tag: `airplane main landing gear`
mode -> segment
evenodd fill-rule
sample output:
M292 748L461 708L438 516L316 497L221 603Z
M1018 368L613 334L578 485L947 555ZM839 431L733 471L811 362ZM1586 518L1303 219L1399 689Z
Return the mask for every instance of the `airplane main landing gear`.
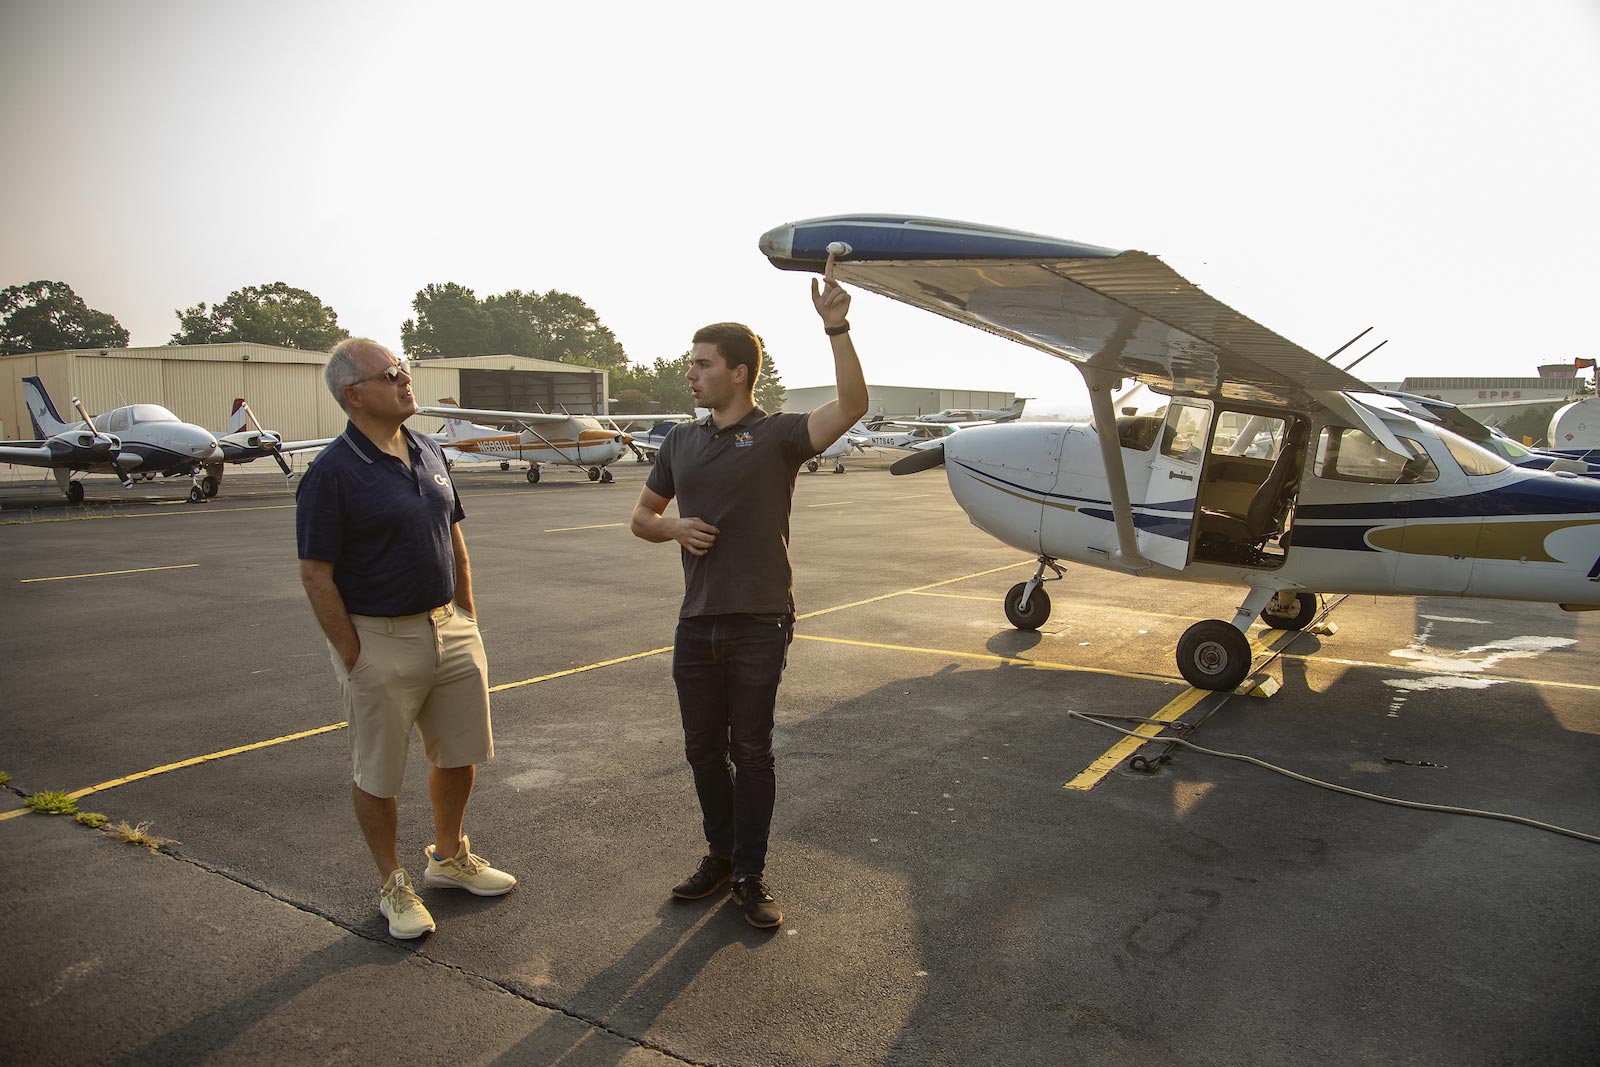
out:
M1239 630L1231 624L1220 620L1204 620L1187 629L1178 643L1176 657L1179 669L1185 679L1196 688L1217 691L1231 690L1240 684L1248 673L1252 663L1249 642Z
M1015 584L1007 593L1004 600L1004 610L1009 621L1015 628L1031 631L1036 630L1048 619L1051 609L1051 599L1042 587L1042 582L1059 580L1064 576L1061 567L1051 558L1041 556L1038 561L1039 565L1033 577L1027 581ZM1046 568L1054 572L1055 578L1044 578Z
M1299 630L1310 624L1317 612L1317 599L1315 594L1307 592L1293 592L1285 590L1277 593L1273 599L1260 613L1261 622L1272 628L1287 630Z
M595 482L600 480L601 474L600 469L596 467L592 467L588 469L588 477L591 482Z
M216 479L208 475L201 477L198 484L205 498L213 498L218 494L220 486Z
M817 472L820 466L820 462L815 458L808 460L805 465L808 471L813 473Z
M83 503L85 496L85 491L82 482L78 480L72 480L68 482L66 490L66 498L69 505L75 506Z

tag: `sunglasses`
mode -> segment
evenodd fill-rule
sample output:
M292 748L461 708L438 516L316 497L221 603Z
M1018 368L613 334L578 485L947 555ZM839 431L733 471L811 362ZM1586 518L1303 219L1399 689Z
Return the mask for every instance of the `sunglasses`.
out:
M407 361L402 360L391 365L384 370L376 374L361 378L350 384L357 385L380 378L384 379L391 384L396 384L402 375L410 377Z

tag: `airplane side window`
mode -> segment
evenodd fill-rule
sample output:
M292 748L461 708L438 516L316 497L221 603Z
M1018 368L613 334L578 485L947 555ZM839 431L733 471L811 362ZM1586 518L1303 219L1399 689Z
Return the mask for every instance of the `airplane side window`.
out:
M1184 462L1198 463L1205 445L1209 421L1209 410L1204 407L1186 404L1175 404L1169 415L1162 441L1162 455Z
M1326 479L1385 484L1409 484L1435 481L1438 476L1438 470L1424 449L1416 442L1403 437L1397 439L1407 448L1408 455L1394 453L1360 430L1341 427L1324 428L1319 444L1315 468L1317 476Z
M123 433L127 431L129 425L128 412L127 408L119 408L112 413L105 428L107 432L116 433Z
M1270 461L1275 460L1281 447L1287 427L1286 421L1279 418L1234 411L1218 412L1211 450L1213 455L1242 456Z
M1139 451L1148 451L1155 442L1162 425L1161 419L1157 417L1136 415L1117 418L1118 435L1121 447Z

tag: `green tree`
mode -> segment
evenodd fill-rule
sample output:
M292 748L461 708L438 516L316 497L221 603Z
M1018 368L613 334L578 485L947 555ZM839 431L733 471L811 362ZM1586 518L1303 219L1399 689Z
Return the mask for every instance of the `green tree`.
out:
M496 346L496 329L493 317L477 298L473 290L453 282L442 285L430 284L416 294L412 305L417 314L415 319L407 319L402 326L402 350L408 356L419 359L492 354L506 351Z
M608 369L625 366L628 358L612 331L601 323L596 313L580 297L552 289L545 293L513 291L484 298L483 304L493 317L500 351L560 362L574 363Z
M258 286L247 286L230 293L224 300L208 310L206 303L175 312L181 325L169 343L174 345L237 342L269 344L311 351L326 351L350 333L338 325L336 312L311 293L280 281Z
M763 340L763 366L754 391L755 399L758 406L769 413L775 413L782 410L786 399L786 390L782 383L780 374L770 353L767 349Z
M40 280L0 290L0 354L93 348L122 348L128 346L129 334L111 314L89 308L70 286L58 281Z

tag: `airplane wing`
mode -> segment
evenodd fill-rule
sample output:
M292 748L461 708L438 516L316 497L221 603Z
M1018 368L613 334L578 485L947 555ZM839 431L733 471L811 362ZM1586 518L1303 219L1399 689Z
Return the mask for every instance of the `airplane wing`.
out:
M1160 391L1297 409L1348 409L1328 394L1369 389L1365 383L1217 301L1155 257L1139 251L1121 251L987 226L900 216L864 215L812 219L779 227L762 236L760 248L779 269L822 271L830 242L844 242L851 250L834 268L839 280L1025 344L1074 363L1137 379Z
M463 419L491 425L512 426L527 424L556 424L568 422L572 415L556 413L522 412L464 408L449 406L419 406L417 413L421 415L451 419Z
M694 421L695 416L687 414L616 414L608 413L603 415L593 415L598 419L608 419L623 422L649 422L653 423Z
M49 448L41 442L8 442L0 445L0 462L11 464L31 466L56 466L55 460Z
M290 453L327 447L339 438L334 438L288 442L282 442L279 447L283 453Z

